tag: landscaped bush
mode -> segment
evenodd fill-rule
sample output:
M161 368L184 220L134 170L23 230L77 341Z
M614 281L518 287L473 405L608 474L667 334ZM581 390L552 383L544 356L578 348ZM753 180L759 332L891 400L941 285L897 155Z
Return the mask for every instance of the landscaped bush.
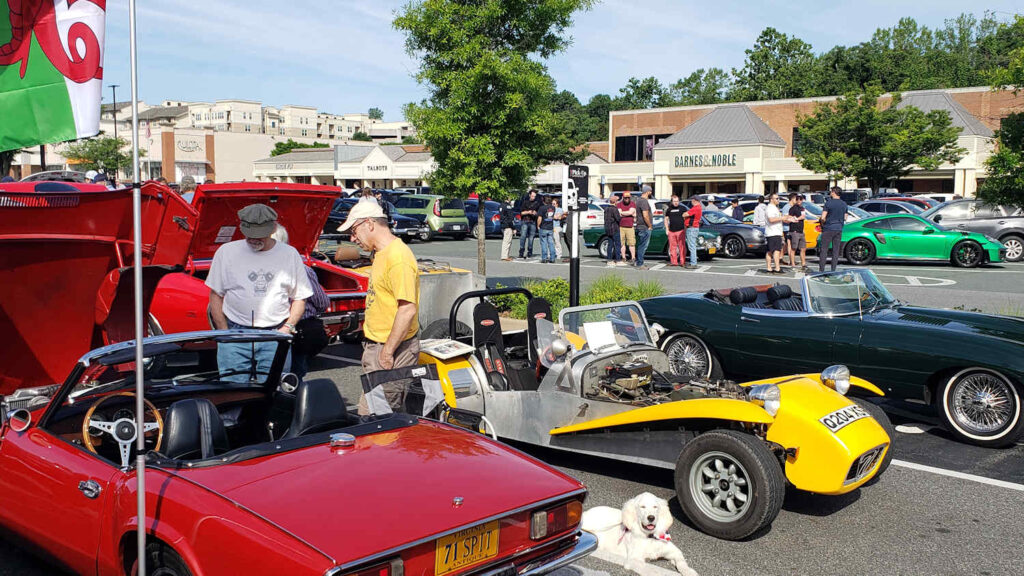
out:
M640 281L634 286L628 285L620 275L605 275L596 280L588 289L581 294L580 301L581 305L601 304L619 301L649 298L664 294L664 288L658 281ZM522 285L535 296L545 298L552 305L552 318L557 318L561 309L568 306L569 286L568 282L561 278L539 281L528 281ZM525 319L527 302L525 296L518 294L508 294L488 297L492 304L501 312L513 318ZM499 283L496 287L503 287Z

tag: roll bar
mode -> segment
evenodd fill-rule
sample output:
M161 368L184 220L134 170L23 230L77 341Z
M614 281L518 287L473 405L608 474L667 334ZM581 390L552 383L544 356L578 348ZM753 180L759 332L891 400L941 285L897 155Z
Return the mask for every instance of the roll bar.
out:
M519 293L525 295L528 299L532 299L533 295L528 289L520 287L501 287L503 288L486 289L467 292L457 297L452 306L449 317L449 338L454 339L457 333L457 314L459 309L463 302L469 299L498 295Z

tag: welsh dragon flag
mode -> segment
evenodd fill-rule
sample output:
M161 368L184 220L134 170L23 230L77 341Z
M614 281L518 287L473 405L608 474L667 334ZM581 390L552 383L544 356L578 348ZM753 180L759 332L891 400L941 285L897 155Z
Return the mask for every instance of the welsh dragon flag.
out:
M102 83L102 64L106 0L0 0L0 151L18 149L45 143L64 141L95 135L99 132L99 124Z

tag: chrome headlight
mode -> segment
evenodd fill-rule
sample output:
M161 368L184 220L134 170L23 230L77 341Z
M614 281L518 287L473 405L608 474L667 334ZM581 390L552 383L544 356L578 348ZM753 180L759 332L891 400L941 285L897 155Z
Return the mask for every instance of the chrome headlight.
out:
M825 369L821 374L821 381L823 385L836 391L841 394L846 395L850 387L850 381L851 375L849 369L844 365L834 365Z
M781 392L777 385L772 384L752 385L747 390L748 400L753 403L764 408L770 415L775 416L781 406Z
M714 244L716 248L721 248L722 244L721 236L716 236L714 243Z
M698 236L697 240L697 244L698 246L702 246L706 244L706 239L702 236Z

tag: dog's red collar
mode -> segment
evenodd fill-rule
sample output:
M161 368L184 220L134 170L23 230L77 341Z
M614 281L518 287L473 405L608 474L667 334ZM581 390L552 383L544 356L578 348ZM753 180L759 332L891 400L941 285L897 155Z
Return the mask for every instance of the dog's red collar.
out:
M670 542L672 540L671 535L667 533L664 533L659 535L651 534L647 537L657 539ZM629 531L629 529L622 525L622 532L618 541L619 544L622 540Z

